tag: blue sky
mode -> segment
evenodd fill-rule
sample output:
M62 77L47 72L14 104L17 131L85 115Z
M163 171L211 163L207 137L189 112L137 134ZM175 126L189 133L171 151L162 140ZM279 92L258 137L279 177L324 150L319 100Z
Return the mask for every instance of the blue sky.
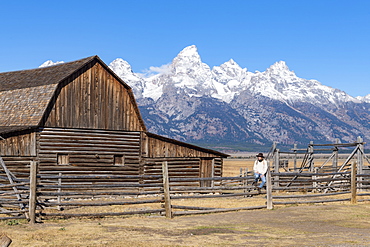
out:
M325 85L340 89L353 96L370 94L370 1L364 0L345 1L341 0L216 0L147 0L63 1L1 1L0 6L1 35L0 40L0 72L36 68L47 60L60 61L71 61L97 54L107 65L116 58L122 58L130 63L134 72L141 72L152 66L158 67L171 61L185 46L196 45L203 62L212 67L223 63L232 58L242 67L254 72L256 70L263 71L277 61L283 60L300 77L307 79L316 79Z

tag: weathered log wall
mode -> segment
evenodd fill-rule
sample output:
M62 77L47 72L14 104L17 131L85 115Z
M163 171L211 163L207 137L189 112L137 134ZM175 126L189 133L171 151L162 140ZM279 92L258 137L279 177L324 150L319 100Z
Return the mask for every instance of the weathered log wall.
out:
M16 135L14 135L5 139L1 139L0 142L0 156L36 156L36 136L35 132L29 132L31 133L27 133Z
M39 169L41 173L50 172L50 173L69 172L83 172L88 174L95 173L113 173L129 175L139 175L140 151L140 132L129 132L117 131L95 130L71 129L45 128L38 134L39 146Z
M149 133L143 133L143 156L148 158L165 157L220 157L224 156L227 157L226 155L219 153L218 155L214 150L209 150L184 143L171 139Z

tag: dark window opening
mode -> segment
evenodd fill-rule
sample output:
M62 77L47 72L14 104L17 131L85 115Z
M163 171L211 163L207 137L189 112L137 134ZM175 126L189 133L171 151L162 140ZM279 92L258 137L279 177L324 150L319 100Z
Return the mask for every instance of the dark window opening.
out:
M126 165L124 163L124 156L122 155L114 155L114 165L117 166L122 166Z

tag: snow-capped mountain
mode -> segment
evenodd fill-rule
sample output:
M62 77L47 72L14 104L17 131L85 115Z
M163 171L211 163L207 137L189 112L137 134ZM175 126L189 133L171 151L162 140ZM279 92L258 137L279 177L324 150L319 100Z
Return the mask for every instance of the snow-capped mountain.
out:
M129 84L132 88L135 95L135 97L140 98L142 97L142 94L144 90L144 82L142 78L133 72L129 63L120 58L118 58L111 62L109 66L123 81L130 83Z
M216 66L211 69L208 65L202 62L195 45L184 48L175 58L170 65L169 72L152 76L148 78L141 78L132 71L130 65L125 61L121 59L114 60L110 65L113 70L133 87L139 89L142 94L146 97L157 101L162 95L167 85L186 92L191 96L199 97L208 96L219 99L225 102L230 103L232 99L242 91L247 90L254 94L259 94L277 100L288 102L302 101L305 102L314 102L322 104L330 104L350 101L359 103L364 100L352 97L342 91L326 86L315 80L307 80L297 77L294 72L290 70L284 61L277 62L265 71L252 73L241 67L232 59L219 66Z
M297 77L295 73L289 69L284 61L279 61L272 65L263 72L250 72L246 68L242 68L232 59L219 66L211 68L206 64L202 62L195 46L189 46L182 50L167 67L165 72L143 78L127 69L123 72L111 63L110 67L138 92L136 97L149 130L153 132L181 140L196 143L237 143L242 146L249 143L268 144L274 141L287 144L300 143L305 144L310 141L325 142L330 142L338 138L343 142L354 141L359 135L365 138L370 138L370 125L367 120L370 116L370 97L355 98L338 89L326 86L315 80L308 80ZM129 78L136 76L132 83Z
M357 96L356 99L359 99L357 100L361 101L365 102L370 103L370 94L367 95L362 97L361 96Z
M48 60L46 61L42 64L39 66L39 68L52 66L55 65L60 64L65 62L63 61L59 61L53 62L52 60Z
M283 144L306 144L310 141L321 143L334 141L338 138L343 142L351 142L356 140L357 136L362 136L365 140L370 138L370 95L363 97L354 98L340 90L326 86L315 80L308 80L297 77L295 73L289 69L285 61L278 61L262 72L250 72L246 68L242 68L232 59L218 66L211 68L201 60L195 45L184 48L170 63L154 69L160 73L145 76L133 72L129 63L118 57L108 66L128 84L132 87L145 122L149 131L183 141L204 145L208 145L213 148L227 145L237 147L247 146L253 144L270 145L273 141Z

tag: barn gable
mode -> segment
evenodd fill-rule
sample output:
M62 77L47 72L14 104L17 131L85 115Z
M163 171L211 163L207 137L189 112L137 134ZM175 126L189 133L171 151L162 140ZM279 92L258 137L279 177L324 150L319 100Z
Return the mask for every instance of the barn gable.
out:
M72 62L38 69L3 73L0 74L0 125L4 131L18 127L19 129L32 128L36 126L87 128L138 131L146 130L135 100L131 88L112 72L97 56L94 56Z

